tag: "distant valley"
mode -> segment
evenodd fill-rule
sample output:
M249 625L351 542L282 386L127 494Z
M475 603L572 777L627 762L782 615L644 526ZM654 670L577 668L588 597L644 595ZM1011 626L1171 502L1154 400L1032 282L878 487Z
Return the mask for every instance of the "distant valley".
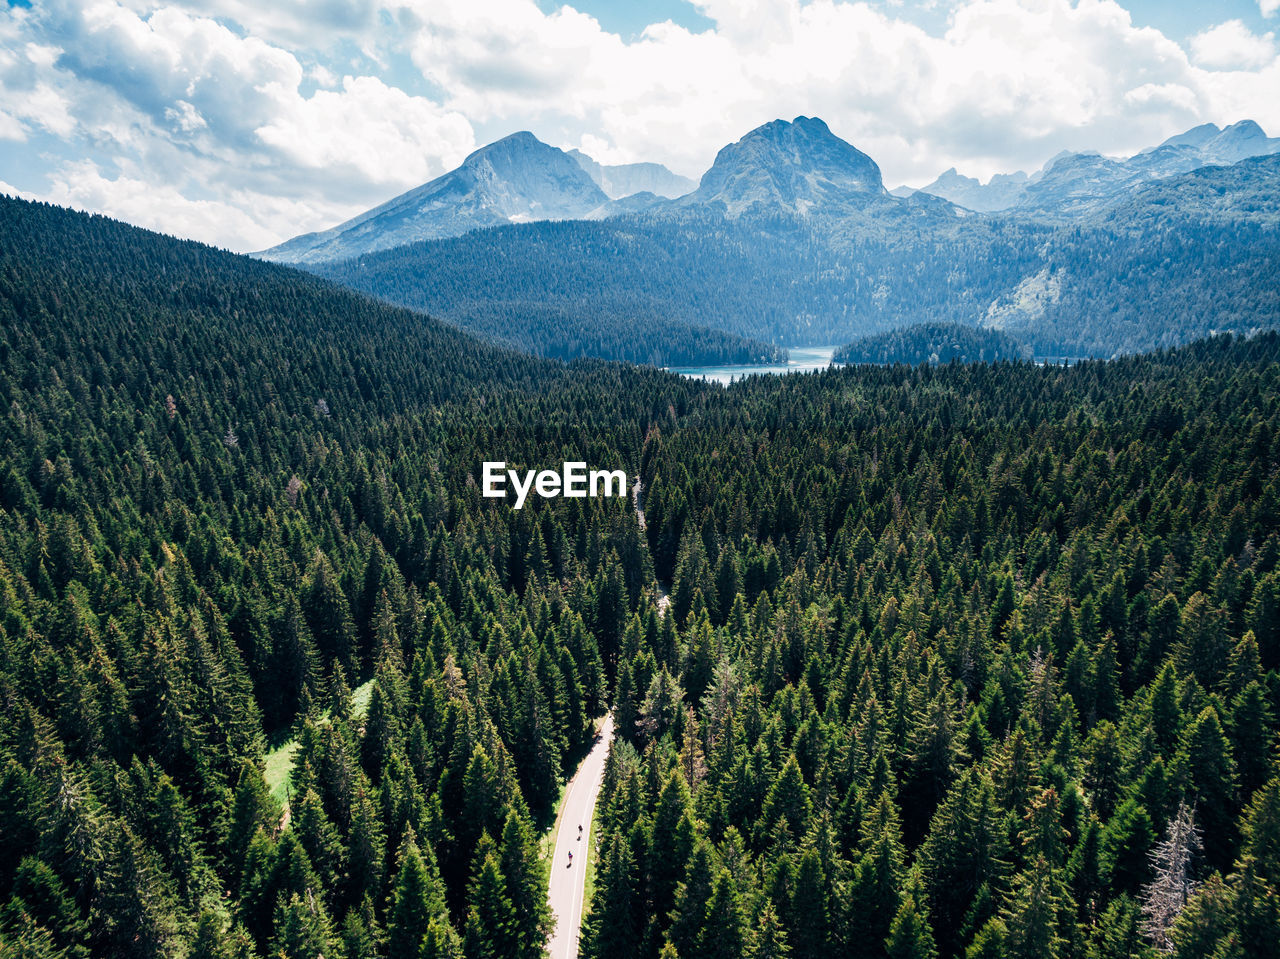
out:
M305 268L381 299L429 313L500 342L559 360L588 355L662 366L775 362L788 347L844 342L917 324L953 323L996 331L1036 355L1108 356L1172 346L1221 330L1248 333L1280 322L1280 143L1252 122L1198 127L1127 159L1087 153L1060 155L1035 174L1012 174L981 183L950 170L922 190L886 190L878 164L815 117L767 123L722 149L697 185L656 164L602 165L576 151L561 151L521 132L474 152L458 169L325 232L301 236L259 255Z

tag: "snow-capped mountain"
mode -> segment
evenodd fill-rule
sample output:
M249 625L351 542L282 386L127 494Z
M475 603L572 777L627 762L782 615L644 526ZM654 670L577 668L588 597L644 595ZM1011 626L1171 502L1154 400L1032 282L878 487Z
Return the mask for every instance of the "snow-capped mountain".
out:
M610 200L574 158L522 131L485 146L469 155L458 168L327 231L302 235L260 254L267 259L300 264L340 260L417 241L457 236L478 228L527 221L581 218Z

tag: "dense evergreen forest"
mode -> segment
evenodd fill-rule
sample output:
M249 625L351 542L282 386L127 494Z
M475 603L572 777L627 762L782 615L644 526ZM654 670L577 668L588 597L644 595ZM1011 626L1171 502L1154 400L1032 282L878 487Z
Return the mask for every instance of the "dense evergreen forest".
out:
M0 957L538 957L549 925L538 839L595 718L612 707L618 728L599 810L599 863L583 951L596 957L968 957L1275 956L1280 948L1280 784L1275 753L1280 688L1280 336L1220 337L1171 352L1063 368L1018 362L845 368L721 387L595 360L564 365L486 346L449 327L298 273L47 206L0 200L0 746ZM646 530L622 500L533 500L520 512L478 494L479 463L496 456L525 467L578 459L643 477ZM297 742L284 808L267 785L266 751L288 739ZM669 586L670 608L658 615L657 583ZM351 692L371 682L366 712Z
M918 324L862 338L837 349L833 355L833 363L907 364L960 362L968 363L1031 358L1031 349L1000 330L955 324Z

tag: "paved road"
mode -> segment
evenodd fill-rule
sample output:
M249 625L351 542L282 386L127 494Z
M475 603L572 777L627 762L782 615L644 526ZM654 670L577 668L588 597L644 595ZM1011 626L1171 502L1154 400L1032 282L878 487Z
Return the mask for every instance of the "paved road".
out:
M575 959L578 953L579 932L584 908L585 869L591 822L602 781L609 746L613 738L613 718L609 715L604 719L595 744L568 785L554 847L549 886L549 902L556 925L549 942L549 959ZM573 862L570 867L567 853L573 851ZM578 825L582 825L581 840L578 831Z

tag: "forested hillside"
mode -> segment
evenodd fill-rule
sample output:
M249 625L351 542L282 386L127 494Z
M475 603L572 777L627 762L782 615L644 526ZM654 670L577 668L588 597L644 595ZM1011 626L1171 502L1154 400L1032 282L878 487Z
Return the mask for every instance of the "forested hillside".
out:
M434 321L380 305L294 272L67 211L8 200L0 202L0 450L0 585L5 601L0 640L0 951L7 956L286 956L539 955L548 919L535 835L551 814L566 761L582 747L605 704L612 639L653 576L628 502L581 500L552 513L483 503L469 477L494 453L524 464L588 453L601 468L635 462L649 418L678 416L694 386L617 367L564 368L484 346ZM270 796L263 778L263 747L293 734L299 739L287 816ZM351 723L351 688L374 679L366 720ZM583 435L609 438L583 450Z
M918 324L859 339L836 350L832 357L835 363L907 364L960 362L965 363L1025 359L1031 359L1031 350L1012 337L998 330L955 324Z
M619 731L600 806L600 861L583 949L597 957L1076 956L1273 956L1280 935L1280 789L1275 758L1280 671L1280 337L1218 338L1170 353L1063 368L1021 364L848 368L715 388L654 371L586 361L566 366L489 347L420 315L381 305L306 275L54 208L0 200L0 826L0 957L538 957L548 928L538 838L595 717L613 707ZM577 459L643 476L646 532L628 501L532 499L520 512L478 493L480 462L496 457L526 468ZM294 736L299 743L283 809L264 782L264 749ZM368 713L355 709L351 689L372 680ZM658 615L656 581L670 586L670 611Z

